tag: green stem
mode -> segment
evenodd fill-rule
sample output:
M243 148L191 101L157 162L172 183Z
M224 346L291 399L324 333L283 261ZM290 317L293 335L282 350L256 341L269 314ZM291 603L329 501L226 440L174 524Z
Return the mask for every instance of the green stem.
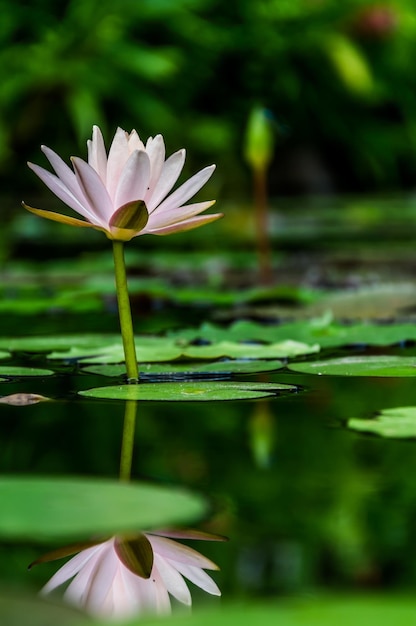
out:
M128 292L125 262L124 257L124 242L120 241L113 241L113 252L116 288L120 323L126 367L128 383L137 383L139 378L137 360L135 348L133 327L132 320L130 302Z
M263 285L270 285L272 281L271 249L268 231L267 191L266 168L258 168L254 170L254 198L256 210L257 234L257 240L260 275L260 280Z
M122 440L120 463L120 469L119 476L121 481L129 481L131 477L131 473L133 454L134 442L135 426L137 410L137 401L131 400L126 401L124 420Z

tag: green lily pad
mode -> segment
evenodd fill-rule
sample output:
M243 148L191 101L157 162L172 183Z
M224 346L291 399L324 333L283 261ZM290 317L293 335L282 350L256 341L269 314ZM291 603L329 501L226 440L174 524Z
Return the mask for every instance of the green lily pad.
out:
M205 511L205 503L201 497L182 489L161 487L144 483L127 483L100 479L27 477L23 476L0 477L0 497L1 505L0 528L0 538L10 540L30 540L40 541L78 539L109 535L127 531L137 531L187 522L201 516Z
M365 345L388 346L408 340L416 341L416 325L408 323L380 324L362 323L344 325L333 321L331 316L324 315L318 318L273 325L266 325L251 321L243 320L234 323L227 327L217 325L210 323L204 323L200 328L188 329L172 332L168 335L173 339L191 342L198 339L214 342L231 341L239 342L246 341L258 341L268 343L278 343L282 341L290 340L311 345L318 343L322 348L361 344Z
M2 618L2 624L9 626L58 626L87 626L88 622L83 613L71 607L63 605L59 605L43 599L38 596L33 596L8 590L0 592L0 614Z
M4 377L29 376L47 376L55 374L52 370L38 368L24 367L4 366L0 366L0 376Z
M361 432L373 433L383 437L392 438L412 438L416 437L416 406L404 407L385 409L379 412L374 419L364 419L350 418L347 423L348 428Z
M312 345L290 340L286 340L268 345L256 344L248 344L239 342L223 341L204 346L187 346L184 350L182 356L191 359L215 359L223 357L236 358L266 359L271 358L292 357L314 353L320 351L320 346L317 344Z
M289 364L288 367L292 371L309 374L325 375L356 376L393 377L409 377L416 376L416 357L384 356L354 356L310 362Z
M416 602L412 597L394 596L375 594L371 596L323 597L293 601L282 601L278 603L265 602L261 604L254 602L234 605L222 606L220 610L205 610L197 611L186 617L186 626L210 626L214 624L218 626L250 626L255 623L264 626L321 626L351 626L351 624L364 624L368 626L386 626L390 624L397 626L408 626L413 623L416 606ZM122 626L154 626L155 620L151 618L136 618L126 621ZM169 626L181 626L184 622L183 616L177 614L169 618ZM104 626L104 622L100 621L96 626Z
M274 371L283 367L283 362L279 360L264 360L255 359L251 360L230 360L205 363L177 363L173 364L157 363L139 363L139 370L140 376L163 377L177 376L186 377L194 377L206 375L227 374L246 374L270 371ZM104 365L90 366L83 368L84 372L112 377L121 376L125 374L126 370L124 364L114 364L110 365Z
M3 359L9 358L11 356L10 353L11 352L0 350L0 357L1 361Z
M79 392L83 396L102 399L150 401L203 401L226 400L243 400L267 397L282 393L288 393L296 391L296 386L273 383L207 382L165 382L163 383L141 383L137 385L126 385L102 387Z
M106 345L93 350L74 346L65 352L58 351L48 354L48 359L55 360L81 360L86 363L118 363L123 362L125 357L120 338L117 343ZM137 359L142 362L161 362L174 360L180 357L182 353L182 349L174 345L171 341L154 338L154 341L147 343L151 345L142 344L140 339L136 340L136 349Z
M88 334L80 335L74 334L72 335L61 335L33 336L12 338L6 337L0 338L0 349L12 352L49 352L53 350L69 350L74 347L83 348L86 350L91 350L116 343L121 341L119 334L111 334L107 335L99 334Z

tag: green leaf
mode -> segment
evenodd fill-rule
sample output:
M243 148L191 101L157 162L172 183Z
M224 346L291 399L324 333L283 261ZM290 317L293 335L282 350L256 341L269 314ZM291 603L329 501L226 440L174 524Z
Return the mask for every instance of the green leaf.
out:
M79 392L80 395L93 398L121 400L156 401L202 401L225 400L245 400L266 397L282 393L288 393L296 391L296 386L276 383L250 383L228 382L165 382L163 383L141 383L137 385L128 385L101 387Z
M103 536L126 532L137 532L151 528L184 523L199 517L205 512L205 504L201 497L183 489L162 487L139 482L125 483L109 480L59 477L55 478L14 476L0 478L0 497L1 505L0 528L0 538L11 540L34 540L40 542L56 540L99 538Z
M182 356L191 359L210 359L223 357L236 358L241 358L264 359L270 358L274 359L284 357L293 357L317 352L321 349L318 344L310 345L291 340L287 340L268 345L239 343L228 341L223 341L205 346L189 346L184 349Z
M169 619L170 626L202 626L251 626L256 623L265 626L332 626L350 626L354 624L369 626L408 626L413 624L416 607L416 602L412 597L390 596L375 594L371 596L322 597L307 599L303 598L295 601L282 600L278 603L264 601L260 604L256 602L224 606L219 609L198 611L186 616L186 623L182 614L172 615ZM154 626L155 618L141 616L123 622L123 626ZM94 626L105 626L105 621L98 621Z
M379 412L374 419L364 419L350 418L347 423L348 428L361 432L373 433L383 437L392 438L412 438L416 437L416 406L404 407L385 409Z
M27 367L7 366L0 366L0 376L5 376L9 377L22 376L22 377L29 376L47 376L55 374L52 370L36 368Z
M290 370L302 373L322 375L357 376L398 377L409 377L416 376L416 357L384 356L360 356L346 357L310 362L288 364Z
M264 360L255 359L251 360L232 360L218 361L200 364L190 363L177 363L173 364L155 363L139 363L139 369L140 375L167 377L197 377L205 374L214 376L218 374L247 374L278 370L284 366L283 362L279 360ZM90 366L83 368L85 372L107 376L121 376L126 373L125 364L114 364L112 365L104 365Z
M55 604L49 601L41 599L39 596L32 596L7 589L0 592L0 612L2 624L6 626L58 626L87 626L88 622L84 614L71 607Z

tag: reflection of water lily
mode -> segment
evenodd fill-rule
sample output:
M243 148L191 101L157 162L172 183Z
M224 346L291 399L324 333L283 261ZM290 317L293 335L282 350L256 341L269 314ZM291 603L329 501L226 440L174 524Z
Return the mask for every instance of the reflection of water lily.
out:
M185 605L191 605L191 595L183 576L208 593L215 595L221 595L217 585L203 569L219 569L214 563L196 551L165 536L167 532L162 534L142 534L130 539L114 537L104 542L83 549L63 566L56 573L43 588L42 593L46 594L71 580L64 594L66 601L95 615L120 618L140 613L169 613L171 608L169 594ZM75 551L70 548L43 556L38 562L54 559ZM170 535L185 538L217 539L214 535L184 533Z
M201 202L188 205L184 204L198 192L207 181L216 167L212 165L200 171L170 194L184 166L185 150L180 150L165 160L165 147L163 137L159 135L148 139L145 146L134 129L130 134L118 128L107 156L102 134L98 127L94 125L92 139L88 144L88 163L77 157L72 157L72 171L55 152L45 146L41 147L57 175L29 162L31 168L58 198L83 217L86 221L53 212L37 209L24 205L30 211L42 217L75 226L85 226L103 230L111 240L127 241L138 235L145 234L163 235L192 229L219 218L222 214L198 215L213 205L214 201Z

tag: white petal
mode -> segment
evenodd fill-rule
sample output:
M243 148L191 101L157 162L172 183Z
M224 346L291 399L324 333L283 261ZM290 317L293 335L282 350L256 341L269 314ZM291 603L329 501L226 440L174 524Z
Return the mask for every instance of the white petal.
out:
M71 193L82 205L84 198L74 173L68 165L52 150L46 146L41 146L42 150L52 166L56 174Z
M169 593L182 603L189 606L192 604L191 594L183 578L176 568L171 565L168 561L157 554L154 555L155 561L155 565L164 585Z
M170 191L176 182L183 168L185 160L185 150L179 150L179 151L170 156L164 163L160 176L154 187L145 198L145 201L149 211L153 211L166 196Z
M107 168L107 156L103 137L100 128L94 125L93 128L92 140L87 142L88 150L88 162L95 170L99 175L103 183L106 184Z
M85 550L84 550L69 560L57 571L41 590L41 594L46 594L52 591L72 578L81 570L96 553L100 550L100 546L94 546Z
M197 586L205 591L210 594L219 596L221 595L221 591L213 580L205 571L198 567L190 566L183 563L173 562L172 565L184 576Z
M29 166L35 173L54 194L68 206L88 220L88 221L97 225L103 225L100 219L92 214L86 199L82 205L58 177L41 167L31 163L28 163Z
M167 538L146 534L146 536L149 540L155 553L158 554L164 558L207 569L212 569L217 570L218 566L210 560L195 550L186 545L177 542Z
M137 132L134 128L129 135L128 138L128 145L130 153L136 150L146 150L146 149Z
M146 152L136 150L130 156L121 174L116 192L114 200L114 206L118 208L131 201L144 199L148 187L150 176L150 161Z
M216 201L209 201L205 202L197 203L191 205L187 205L173 209L160 212L159 209L151 214L148 221L147 228L150 230L167 226L186 220L204 211L213 205Z
M160 235L165 235L188 231L199 227L221 218L224 214L219 213L217 214L210 214L206 216L199 216L193 217L187 220L176 222L170 225L158 228L150 229L146 226L145 229L134 235L134 237L147 234Z
M88 607L88 599L91 587L96 572L100 566L102 558L105 553L108 549L107 542L100 545L92 558L89 559L79 571L67 588L64 594L64 599L76 606L83 607Z
M112 203L105 187L96 171L88 164L80 158L73 157L72 161L75 173L80 186L94 214L100 222L107 226L114 209Z
M95 570L91 582L88 597L88 609L93 614L98 614L102 606L111 590L114 580L118 570L119 561L114 549L113 541L111 541L101 555L101 559L99 565Z
M165 158L165 147L163 137L159 134L153 139L149 138L146 144L146 151L149 157L151 166L151 174L149 184L148 196L151 197L154 191L155 186L161 175Z
M130 155L130 150L128 142L128 137L126 132L120 128L118 128L113 139L108 156L107 169L106 186L110 197L113 201L120 176L124 166Z
M181 206L185 203L198 192L211 176L215 169L215 165L212 165L205 168L193 176L182 185L157 207L157 211L169 209Z

